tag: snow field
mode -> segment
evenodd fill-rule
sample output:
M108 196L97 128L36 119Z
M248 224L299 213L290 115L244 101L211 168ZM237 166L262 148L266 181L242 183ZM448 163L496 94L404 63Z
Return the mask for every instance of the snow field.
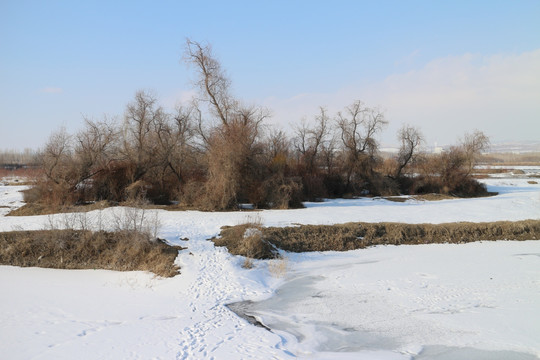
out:
M420 354L427 344L488 350L507 350L540 356L540 329L534 319L540 318L540 247L537 242L485 242L462 245L440 245L379 247L343 253L287 254L287 270L281 279L268 270L269 261L256 261L253 270L241 269L242 260L205 240L218 234L221 226L239 224L254 216L252 212L213 213L156 211L161 225L160 237L188 248L179 253L177 262L181 267L181 275L168 279L159 279L148 273L134 272L123 273L99 270L59 270L0 266L0 308L0 355L10 359L245 359L331 358L408 359ZM331 200L321 203L308 203L306 209L255 212L265 226L343 223L347 221L429 223L540 219L540 185L528 184L526 179L487 179L489 190L501 192L499 196L487 198L397 203L379 199ZM19 217L4 217L9 209L22 205L21 186L0 186L0 231L47 228L51 223L77 225L66 215ZM261 319L277 318L276 323L289 327L271 332L249 324L224 307L227 303L246 300L261 301L280 301L280 296L272 298L276 290L291 284L297 288L298 299L283 298L278 312L269 307L259 310ZM88 226L107 228L113 215L124 210L114 208L87 213L85 221ZM340 345L343 338L351 341Z

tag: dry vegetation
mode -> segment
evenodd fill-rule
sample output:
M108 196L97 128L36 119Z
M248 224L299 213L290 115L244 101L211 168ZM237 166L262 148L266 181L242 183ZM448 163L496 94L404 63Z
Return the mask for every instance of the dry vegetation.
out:
M23 216L46 215L64 213L76 213L97 210L101 210L111 206L115 206L120 204L107 202L107 200L93 203L68 205L50 205L39 202L30 202L10 212L5 216ZM23 191L26 199L27 193L32 191L32 189Z
M140 198L126 204L127 206L111 210L108 215L104 216L101 209L108 204L93 204L87 206L99 209L94 217L79 208L77 212L64 213L57 216L49 216L44 230L0 232L0 264L18 266L31 266L64 269L102 269L124 271L141 270L150 271L160 276L171 277L177 275L179 269L174 263L181 247L168 245L165 241L157 238L160 226L160 222L157 212L148 211L148 202ZM113 230L105 232L105 228Z
M259 106L248 106L231 94L231 84L210 46L187 40L184 59L196 72L197 98L169 113L159 105L157 98L148 92L140 91L126 108L122 123L106 117L101 120L85 119L85 127L77 134L69 134L62 129L52 134L37 158L43 173L31 191L24 194L27 204L39 204L33 210L47 212L46 206L55 209L93 202L106 201L118 203L141 197L159 205L175 203L183 208L190 207L214 211L238 209L240 204L250 203L256 208L288 208L301 207L303 201L331 197L342 197L437 193L463 197L485 195L487 189L472 177L471 170L481 153L489 144L489 139L481 132L467 133L459 143L443 154L428 156L422 153L423 136L419 129L405 125L397 134L401 147L397 155L384 161L379 152L378 136L388 122L380 110L357 100L334 115L321 107L311 123L303 122L297 125L291 137L264 124L271 111Z
M497 165L520 166L535 166L540 164L540 152L527 152L523 153L492 153L481 155L480 162L484 164Z
M231 254L263 259L277 257L277 248L292 252L327 251L345 251L377 245L423 244L440 243L462 243L485 240L535 240L540 239L540 220L526 220L515 222L471 223L425 224L375 223L350 223L338 225L306 225L280 228L276 227L258 228L260 235L255 242L246 240L245 234L251 225L247 224L223 228L219 237L212 240L219 246L226 246Z
M266 240L263 232L265 230L259 221L254 221L234 226L229 226L223 227L219 238L212 238L216 246L226 246L232 254L242 255L249 259L265 259L274 258L275 248L271 243ZM250 263L248 259L245 265L243 266L248 268Z
M42 230L40 231L16 231L0 233L0 264L25 267L36 267L66 269L101 269L123 271L143 270L152 272L163 277L171 277L179 274L179 269L174 263L181 247L171 246L160 240L151 241L143 234L131 231L111 232L95 232L80 230Z

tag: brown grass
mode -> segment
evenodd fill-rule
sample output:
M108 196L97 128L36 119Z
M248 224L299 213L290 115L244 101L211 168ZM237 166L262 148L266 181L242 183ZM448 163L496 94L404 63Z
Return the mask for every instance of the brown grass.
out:
M100 201L98 202L85 204L66 206L42 204L43 203L28 203L12 211L5 216L23 216L46 215L63 213L80 212L86 212L96 210L101 210L111 206L119 205L105 201Z
M475 168L473 171L475 176L482 175L501 174L512 173L513 171L512 169L502 168L491 168L487 167L489 168Z
M219 237L211 239L213 240L216 246L226 246L231 254L241 255L253 259L267 259L275 257L275 251L273 246L265 239L264 232L265 230L259 222L255 221L242 224L235 226L229 226L223 227Z
M464 243L485 240L533 240L540 239L540 220L527 220L515 222L469 223L465 222L441 224L366 223L351 223L336 225L306 225L280 228L276 227L261 228L262 236L260 243L266 244L264 252L259 252L262 256L257 258L269 258L276 257L275 247L288 251L295 252L324 251L345 251L376 245L425 244L436 243ZM213 239L217 246L226 246L232 254L247 256L240 245L243 239L240 235L245 231L245 224L234 227L223 228L219 239Z
M0 179L4 178L4 181L11 185L27 185L34 184L37 177L41 175L42 171L38 168L30 167L31 168L8 169L0 168Z
M0 233L0 264L25 267L36 267L66 269L101 269L123 271L132 271L136 270L149 271L164 277L173 277L179 273L179 269L174 263L181 247L171 246L160 240L151 241L143 234L125 231L121 232L94 232L78 230L42 230L38 231L16 231Z
M532 166L540 164L540 152L529 152L520 154L512 153L492 153L481 156L480 162L482 163L494 165L522 166L532 165Z

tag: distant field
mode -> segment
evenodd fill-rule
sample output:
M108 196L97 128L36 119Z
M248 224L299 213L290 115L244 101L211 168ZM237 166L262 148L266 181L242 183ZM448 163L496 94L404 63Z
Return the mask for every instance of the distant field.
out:
M41 171L40 169L35 167L23 168L12 169L1 167L0 170L0 181L9 184L13 184L20 185L26 183L31 180L40 175Z
M540 152L529 152L525 153L491 153L483 155L479 163L485 164L500 165L504 164L505 165L523 166L530 165L536 165L540 164Z

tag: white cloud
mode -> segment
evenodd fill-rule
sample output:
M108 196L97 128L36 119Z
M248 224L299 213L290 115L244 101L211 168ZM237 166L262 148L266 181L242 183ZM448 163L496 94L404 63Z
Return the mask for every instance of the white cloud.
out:
M63 91L63 89L58 87L45 87L40 90L40 92L45 93L51 94L55 94L62 93Z
M535 140L540 132L540 49L534 51L517 54L500 54L488 56L476 54L467 54L436 59L426 64L423 68L405 73L391 75L382 81L361 87L351 86L330 94L300 94L290 99L269 98L264 101L264 105L274 109L275 122L287 127L288 121L297 121L305 115L309 119L317 110L318 106L326 106L333 113L359 98L369 106L382 106L390 123L382 140L392 141L398 128L405 122L420 127L430 142L452 143L465 133L477 128L487 133L494 141L511 140Z
M430 139L442 142L451 142L465 132L477 128L484 131L496 140L529 140L535 138L530 134L540 134L540 50L514 55L502 55L486 56L467 54L460 56L434 60L420 70L391 76L378 86L377 92L381 102L387 107L390 120L412 123L423 128Z

